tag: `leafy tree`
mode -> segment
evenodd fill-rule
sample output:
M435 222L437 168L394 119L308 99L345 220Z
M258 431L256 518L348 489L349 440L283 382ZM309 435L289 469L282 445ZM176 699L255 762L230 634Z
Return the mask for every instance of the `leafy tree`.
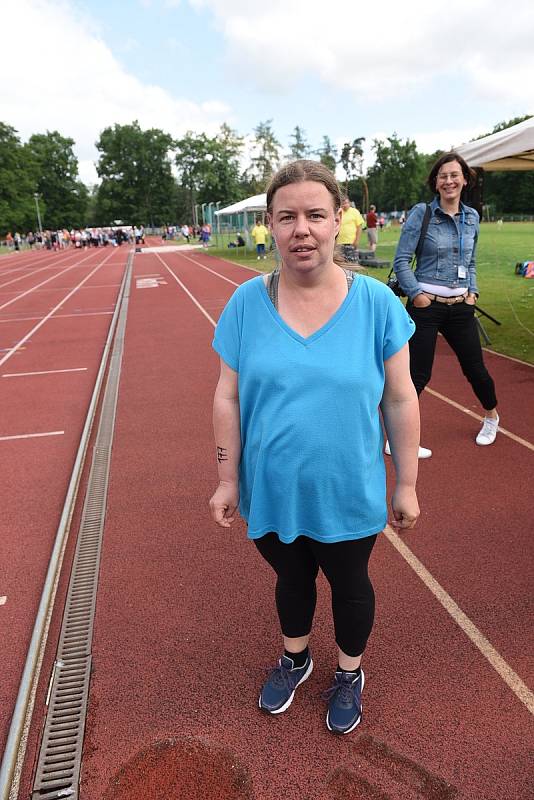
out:
M272 128L272 120L268 120L264 122L260 122L254 130L254 154L247 172L247 176L257 190L264 190L270 178L279 166L280 160L280 153L281 143L277 140Z
M322 144L316 152L319 157L320 162L335 174L338 155L336 148L327 135L323 136Z
M17 131L12 127L0 122L0 235L4 235L9 231L26 232L37 228L34 194L36 190L36 167L31 158L31 154L26 152L17 135Z
M116 218L129 223L140 223L154 225L164 224L176 216L176 183L172 175L170 155L173 138L159 129L142 130L136 120L131 125L116 125L104 129L96 145L100 153L97 171L102 180L98 193L96 210L99 224L108 224Z
M62 227L78 227L85 224L88 199L88 189L78 178L78 161L73 151L74 139L63 137L57 130L43 134L32 134L24 149L37 168L37 191L42 199L42 223L44 228L55 229Z
M309 154L310 148L306 140L306 135L304 130L297 125L294 129L293 133L291 136L290 149L288 155L288 159L292 161L294 160L305 159Z
M368 171L368 178L369 190L375 204L379 207L385 209L408 209L420 199L421 194L424 183L424 158L418 153L415 141L408 139L402 142L394 132L385 142L376 139L372 145L375 152L375 162Z
M346 175L346 190L348 194L348 182L356 176L361 180L363 188L363 202L362 207L365 212L368 210L368 190L367 183L363 174L363 150L362 143L365 141L365 137L354 138L353 142L348 142L343 145L340 160Z

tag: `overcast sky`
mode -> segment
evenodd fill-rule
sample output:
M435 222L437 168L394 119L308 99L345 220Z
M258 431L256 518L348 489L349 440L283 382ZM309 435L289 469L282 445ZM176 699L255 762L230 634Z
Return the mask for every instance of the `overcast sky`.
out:
M373 4L354 0L267 0L255 3L243 0L4 0L0 52L0 120L16 128L24 142L32 133L56 130L75 139L82 180L96 182L94 143L105 126L139 120L142 127L158 127L177 137L188 130L213 134L226 121L242 135L250 135L258 122L269 119L285 150L295 125L303 127L310 145L317 149L325 133L337 144L361 136L367 137L367 167L371 162L371 141L393 134L414 139L422 152L458 145L517 115L534 114L534 16L532 0L448 0L444 3L415 0L382 0Z

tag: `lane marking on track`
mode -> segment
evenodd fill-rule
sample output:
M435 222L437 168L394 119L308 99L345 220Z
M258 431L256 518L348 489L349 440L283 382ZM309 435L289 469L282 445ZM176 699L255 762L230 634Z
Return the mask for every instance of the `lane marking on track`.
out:
M534 364L525 361L518 358L514 357L492 350L488 348L484 347L483 351L489 354L497 356L520 364L534 369Z
M484 418L480 415L460 404L428 387L426 387L425 390L442 401L448 404L470 416L482 422ZM507 430L499 425L498 431L509 438L534 452L534 445L528 441Z
M196 265L233 285L237 287L241 284L234 281L204 265L188 256L181 254L181 257L190 261Z
M114 311L100 311L96 312L80 312L72 314L58 314L53 317L53 319L77 318L87 316L112 315ZM41 316L25 317L14 318L0 319L0 323L11 323L25 321L34 321L43 319L42 315Z
M91 256L88 256L81 261L62 270L53 276L38 284L32 288L16 296L2 305L0 305L0 310L4 308L31 293L37 289L55 279L70 270L80 266L83 262L87 260Z
M5 605L7 602L7 596L0 596L0 605Z
M49 432L26 434L12 435L4 436L0 436L0 441L5 441L10 440L35 438L51 436L63 435L66 431L53 431Z
M534 694L502 657L489 641L436 580L399 536L387 525L384 532L388 540L404 559L436 598L509 687L530 712L534 715Z
M8 373L1 375L2 378L27 376L55 374L60 373L66 373L83 371L87 371L88 368L84 368L79 368L61 369L45 371L26 372L18 373Z
M30 337L34 333L69 299L72 295L104 265L109 258L111 254L102 261L76 286L31 330L0 360L0 367L12 356Z
M386 526L384 532L387 539L406 561L430 591L447 611L458 626L469 638L527 709L534 715L534 695L513 669L507 663L489 641L449 595L415 555L390 527ZM155 254L172 275L201 312L211 323L215 327L216 323L157 253ZM450 403L472 414L469 410L452 402Z
M173 277L183 290L190 298L197 307L201 312L209 321L215 328L216 323L213 319L191 293L160 256L157 252L153 254L158 258Z

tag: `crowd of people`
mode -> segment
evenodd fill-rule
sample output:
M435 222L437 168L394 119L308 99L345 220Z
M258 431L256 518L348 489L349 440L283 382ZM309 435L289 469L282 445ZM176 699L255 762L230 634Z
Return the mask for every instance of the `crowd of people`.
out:
M36 232L30 231L23 235L17 232L13 234L9 231L5 238L6 247L19 252L24 244L31 250L36 249L43 249L56 251L66 249L70 247L79 248L114 246L120 246L124 244L145 243L145 231L143 225L137 226L107 227L101 227L46 230Z

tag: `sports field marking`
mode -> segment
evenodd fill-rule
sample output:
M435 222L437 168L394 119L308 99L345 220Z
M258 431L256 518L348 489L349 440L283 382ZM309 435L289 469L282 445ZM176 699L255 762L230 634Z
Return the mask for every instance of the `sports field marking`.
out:
M41 283L26 291L18 295L0 306L0 310L4 308L31 293L42 286L46 284L70 270L75 268L85 261L90 257L88 255L86 258L76 264L70 266L62 270L53 276L52 276Z
M51 432L36 433L28 434L24 434L4 436L0 436L0 441L5 441L10 440L35 438L51 436L63 435L66 431L53 431Z
M115 312L112 311L101 311L97 312L82 312L71 314L58 314L54 316L54 319L76 318L81 317L88 316L111 315ZM0 323L10 323L24 321L34 321L43 319L42 315L32 317L22 317L16 318L0 319Z
M0 367L27 341L67 300L88 280L103 266L111 255L111 254L102 261L76 286L31 330L15 345L12 347L0 361Z
M388 540L404 559L468 637L514 693L530 712L534 715L534 694L515 672L500 655L487 639L436 580L400 537L387 525L384 532Z
M205 270L211 273L233 285L238 287L240 284L230 279L225 276L193 259L188 256L181 254L183 258L188 260Z
M483 417L462 405L457 403L451 399L427 387L424 389L432 395L470 416L480 421L483 421ZM498 431L509 438L534 452L534 445L528 441L507 430L499 425Z
M483 351L495 356L509 360L534 369L534 364L525 361L490 349L486 347L482 347Z
M394 531L387 525L384 532L387 538L436 598L448 612L454 621L475 645L490 664L528 710L534 715L534 695L521 679L507 663L476 626L435 579L432 575ZM216 323L192 294L177 277L156 252L157 256L189 297L215 328ZM462 410L468 410L452 402L451 404L456 406Z
M7 596L0 596L0 605L5 605L7 602Z
M7 373L2 375L2 378L16 377L27 376L42 375L46 375L60 373L66 373L84 371L88 369L86 368L77 368L63 369L44 371L27 372L17 373Z
M213 319L191 293L160 256L157 252L153 254L162 262L162 263L168 271L201 312L209 321L215 328L216 323Z

